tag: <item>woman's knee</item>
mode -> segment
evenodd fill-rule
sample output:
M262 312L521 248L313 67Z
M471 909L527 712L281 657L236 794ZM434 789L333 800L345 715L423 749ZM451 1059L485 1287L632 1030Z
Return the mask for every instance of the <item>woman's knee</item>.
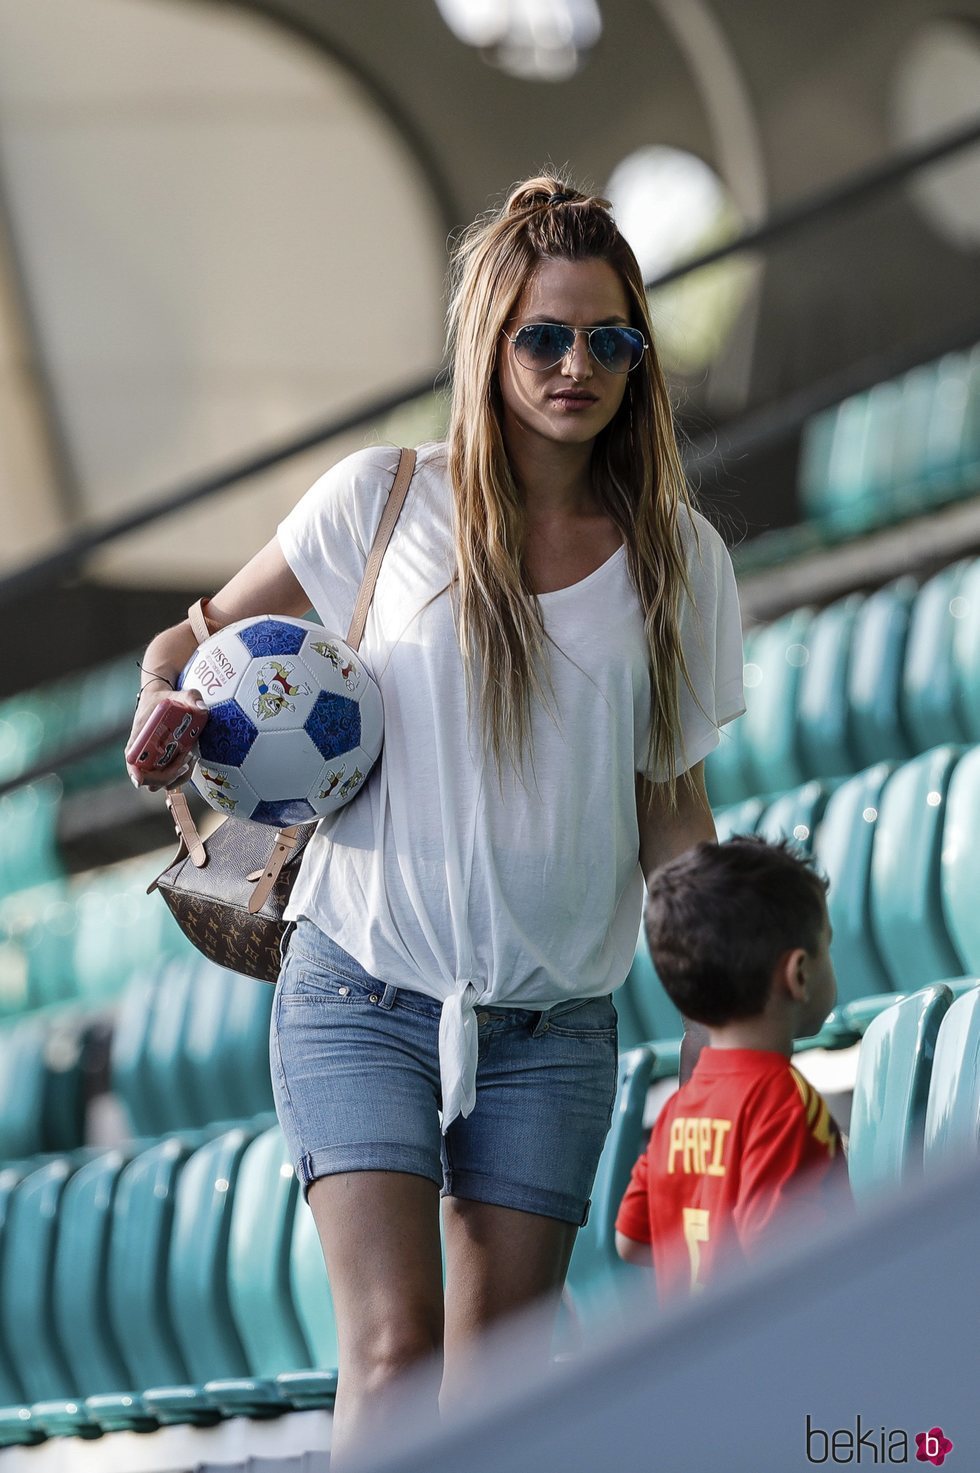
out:
M355 1376L362 1393L379 1392L411 1368L432 1357L441 1357L443 1349L443 1317L441 1307L420 1307L414 1312L399 1312L393 1308L386 1314L365 1318L353 1329L353 1333L341 1341L348 1374Z

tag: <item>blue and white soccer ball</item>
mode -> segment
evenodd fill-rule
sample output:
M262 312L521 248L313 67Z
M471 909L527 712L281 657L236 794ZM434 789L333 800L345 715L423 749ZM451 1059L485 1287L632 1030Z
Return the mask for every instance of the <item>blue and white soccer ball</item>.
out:
M197 648L178 684L199 690L209 710L191 782L215 810L278 827L315 820L340 808L360 790L380 752L383 738L383 710L379 688L358 655L341 639L306 621L277 615L244 619L221 630Z

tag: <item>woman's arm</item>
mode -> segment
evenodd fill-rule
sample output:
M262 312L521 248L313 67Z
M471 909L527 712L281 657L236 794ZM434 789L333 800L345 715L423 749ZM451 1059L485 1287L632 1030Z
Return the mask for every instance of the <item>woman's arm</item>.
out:
M671 812L665 797L666 785L652 782L637 774L637 808L640 838L639 858L644 877L648 880L655 869L701 841L715 842L717 838L714 822L704 785L704 761L691 768L691 783L677 781L677 807Z
M277 538L273 538L208 601L207 616L218 627L255 615L277 613L299 616L308 611L311 602L285 560ZM161 698L173 685L198 645L188 620L159 633L150 643L142 660L141 691L134 718L131 736L135 735ZM138 769L127 767L136 786L145 784L152 792L163 786L170 786L180 779L188 765L186 759L180 758L168 768L155 771L150 782ZM195 691L188 689L177 696L191 707L203 705Z

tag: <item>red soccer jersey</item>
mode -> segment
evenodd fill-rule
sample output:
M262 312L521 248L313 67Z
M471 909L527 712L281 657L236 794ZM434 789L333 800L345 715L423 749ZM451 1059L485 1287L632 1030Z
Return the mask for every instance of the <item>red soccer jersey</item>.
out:
M746 1259L786 1204L792 1203L795 1222L823 1223L842 1189L847 1192L847 1173L838 1129L821 1095L779 1053L761 1050L703 1048L690 1080L668 1101L655 1123L647 1151L637 1161L617 1216L616 1230L635 1241L651 1243L658 1292L663 1298L681 1291L704 1288L722 1264Z

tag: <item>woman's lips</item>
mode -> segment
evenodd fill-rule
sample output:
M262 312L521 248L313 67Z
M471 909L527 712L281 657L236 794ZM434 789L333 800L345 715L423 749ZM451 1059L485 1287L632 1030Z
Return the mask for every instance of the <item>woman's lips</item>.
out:
M571 412L582 412L586 410L597 402L597 396L586 394L569 393L557 393L550 396L550 401L561 409Z

